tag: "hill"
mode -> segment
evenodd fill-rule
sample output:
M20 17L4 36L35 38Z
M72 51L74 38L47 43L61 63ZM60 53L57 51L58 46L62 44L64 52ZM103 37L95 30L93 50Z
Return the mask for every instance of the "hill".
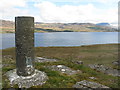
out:
M113 28L109 25L110 26L106 25L108 26L104 25L101 25L89 23L49 23L35 22L35 32L114 32L118 31L117 29ZM4 33L15 32L15 23L13 21L1 20L0 21L1 22L3 23L0 25L0 27L2 30L0 32Z
M35 24L36 30L41 31L46 31L51 32L49 31L53 32L51 31L57 31L62 32L60 31L73 32L114 32L118 30L114 28L112 28L109 26L102 26L90 23L42 23L40 24Z
M110 26L110 24L108 23L99 23L95 25L104 26Z
M15 23L13 21L1 20L0 21L0 32L4 33L15 32Z

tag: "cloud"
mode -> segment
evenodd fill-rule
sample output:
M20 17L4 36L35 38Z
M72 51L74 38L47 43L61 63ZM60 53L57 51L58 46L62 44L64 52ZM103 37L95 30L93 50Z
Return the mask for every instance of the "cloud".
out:
M109 3L107 2L112 3L120 1L118 0L83 0L85 1L81 0L45 0L44 1L53 2L74 2L72 3L77 2L91 2L104 3ZM43 0L32 0L30 1L34 1L38 3L43 1Z
M9 0L11 1L5 0L1 0L0 3L0 13L1 17L0 18L4 19L13 20L14 20L15 15L16 16L20 16L25 15L23 16L28 15L30 15L28 10L26 9L17 8L15 7L20 7L24 8L27 7L27 3L26 5L27 1L28 0L16 0L18 1L14 0Z
M75 6L69 5L57 6L53 3L45 1L46 2L37 3L36 2L35 7L39 8L39 13L40 11L39 15L42 21L45 22L50 22L48 23L55 22L66 23L77 22L82 23L86 22L84 23L88 22L92 23L107 22L111 23L113 22L117 22L117 10L116 8L104 9L105 10L97 8L92 4L83 5Z
M29 16L30 15L28 10L22 10L15 8L10 7L10 8L3 11L2 14L2 19L9 20L15 20L13 19L17 16L27 16L28 15Z
M24 7L26 4L26 0L16 0L18 1L14 0L9 0L11 1L5 0L1 0L0 3L0 8L5 9L10 7L19 6Z
M35 21L46 22L53 23L51 22L70 23L78 22L81 23L85 23L89 22L92 23L107 22L115 25L116 24L117 24L118 11L116 6L114 5L117 5L112 3L118 3L118 0L84 0L43 0L45 1L41 0L1 0L0 3L0 14L2 17L0 16L0 18L4 19L13 20L15 16L33 16L35 17ZM67 3L60 5L59 5L54 2L79 2L80 5L76 4L78 5L73 4L69 5ZM98 5L96 4L103 3L101 5L103 6L99 7L96 6ZM108 5L112 7L109 7L105 6L105 8L101 7L104 6L110 4ZM86 4L82 4L83 2L87 2ZM34 7L32 6L31 5L31 4L35 4ZM28 2L32 3L30 4L30 6ZM92 2L96 2L96 3L92 3ZM35 11L34 9L35 8Z
M92 0L90 1L96 2L107 3L107 4L112 3L118 3L120 1L118 0ZM87 0L87 1L88 1L89 0Z

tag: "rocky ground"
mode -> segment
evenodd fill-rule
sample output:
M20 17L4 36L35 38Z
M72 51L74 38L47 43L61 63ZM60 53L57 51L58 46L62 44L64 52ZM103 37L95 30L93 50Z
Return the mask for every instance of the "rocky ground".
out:
M120 73L120 70L115 69L105 66L101 64L100 65L98 64L90 64L89 67L97 71L99 71L109 75L116 76L120 76L119 71Z
M76 73L81 73L81 71L79 70L75 71L77 70L72 70L72 69L66 66L62 65L55 65L51 66L48 66L48 68L54 71L58 71L65 74L69 75L78 74Z

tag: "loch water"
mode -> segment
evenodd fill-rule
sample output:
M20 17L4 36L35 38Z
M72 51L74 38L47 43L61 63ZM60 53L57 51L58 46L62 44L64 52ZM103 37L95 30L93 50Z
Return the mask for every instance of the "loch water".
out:
M99 44L103 44L118 43L118 32L52 32L48 33L34 33L34 44L35 42L34 46L37 47L41 47L56 46L75 46L88 45ZM6 34L1 34L2 37L0 37L2 41L2 47L0 49L4 49L8 48L15 47L15 34L13 33L4 33Z

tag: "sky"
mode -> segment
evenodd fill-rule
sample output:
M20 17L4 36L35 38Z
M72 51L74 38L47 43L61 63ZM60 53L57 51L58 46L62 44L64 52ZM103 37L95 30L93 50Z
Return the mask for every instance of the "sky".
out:
M14 21L16 16L32 16L35 18L35 22L53 23L96 23L101 23L105 22L109 23L114 26L117 26L118 20L118 1L120 0L0 0L0 19L9 20Z

